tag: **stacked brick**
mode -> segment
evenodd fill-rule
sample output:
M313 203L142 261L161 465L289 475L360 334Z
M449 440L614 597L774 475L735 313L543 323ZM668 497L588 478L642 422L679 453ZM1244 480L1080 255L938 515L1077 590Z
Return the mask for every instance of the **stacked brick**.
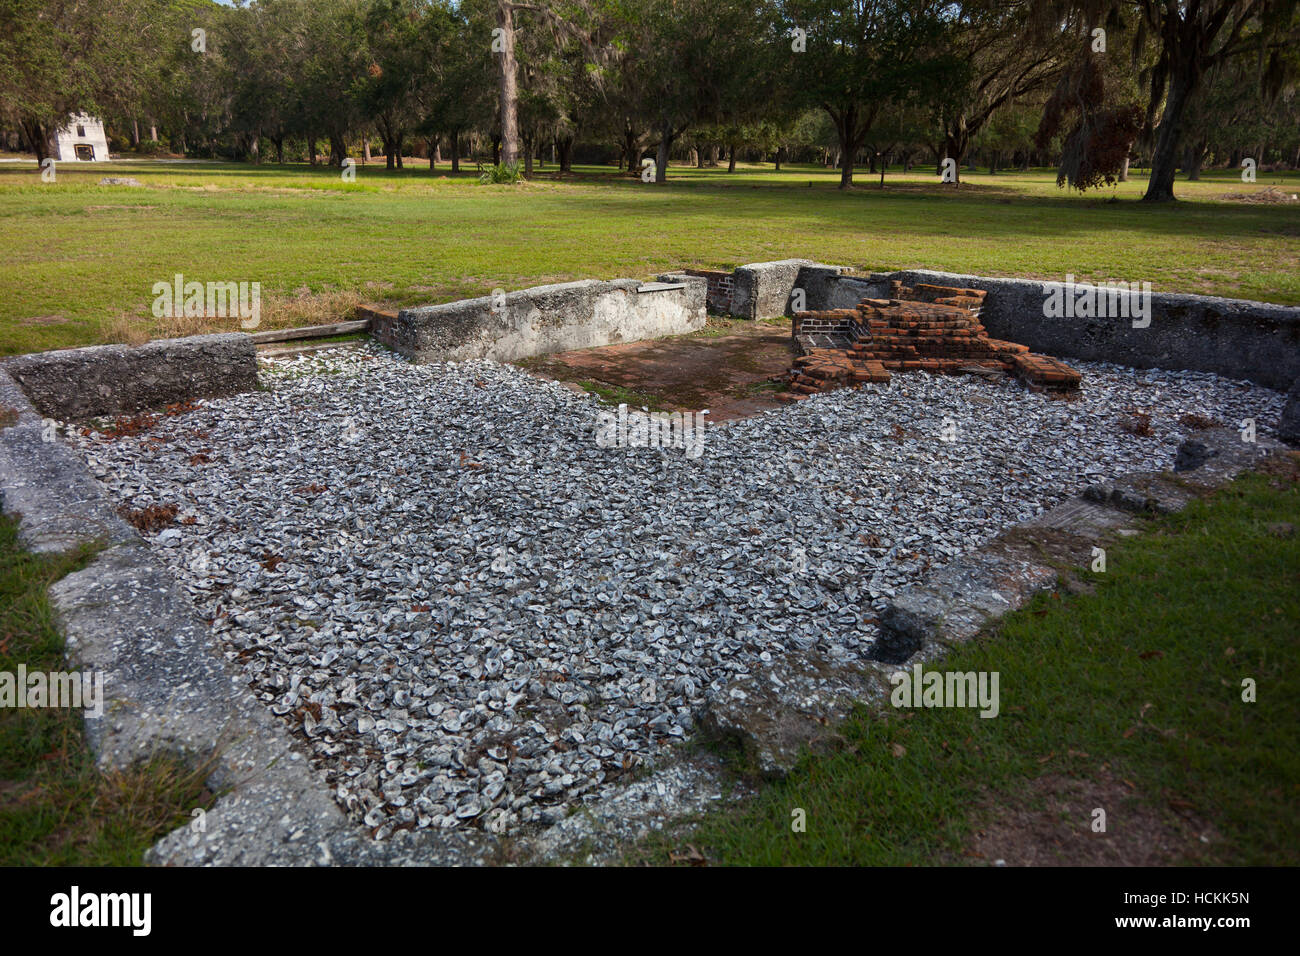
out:
M865 299L855 308L800 313L794 317L793 334L803 353L787 377L790 402L831 389L871 382L888 383L891 371L926 371L949 374L1016 375L1034 389L1070 390L1080 386L1080 374L1052 357L1031 353L1026 346L991 338L978 319L985 295L984 291L919 284L911 289L894 280L890 300Z

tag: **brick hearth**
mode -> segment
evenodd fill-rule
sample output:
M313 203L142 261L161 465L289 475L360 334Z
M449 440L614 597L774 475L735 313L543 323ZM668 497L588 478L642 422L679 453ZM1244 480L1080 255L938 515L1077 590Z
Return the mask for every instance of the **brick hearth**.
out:
M995 379L1013 373L1033 389L1070 390L1080 387L1080 374L1052 357L1031 353L1025 345L990 338L978 319L985 291L919 284L908 288L896 280L891 283L890 299L863 299L855 309L798 312L793 319L793 335L802 354L786 377L792 391L778 396L790 402L836 388L872 382L888 383L891 371L919 370L950 374L974 374Z

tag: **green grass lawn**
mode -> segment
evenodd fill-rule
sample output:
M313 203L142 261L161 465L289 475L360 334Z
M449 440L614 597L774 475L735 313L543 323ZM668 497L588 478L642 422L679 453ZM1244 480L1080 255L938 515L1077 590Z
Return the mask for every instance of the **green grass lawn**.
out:
M961 862L989 865L993 855L1038 852L1038 862L1300 865L1300 755L1294 743L1300 715L1300 475L1295 456L1274 475L1251 475L1175 516L1146 522L1146 533L1109 550L1106 573L1089 575L1092 593L1044 595L930 669L1000 673L1000 715L985 720L974 709L862 710L844 728L846 747L837 754L807 757L786 781L761 787L755 798L657 836L633 852L633 859L759 865L848 864L922 865ZM1107 811L1107 839L1091 831L1091 811L1098 806ZM1256 681L1257 702L1242 701L1245 677ZM806 812L806 833L792 831L792 811Z
M665 188L618 176L609 168L581 167L571 179L555 180L549 167L523 186L479 186L469 172L456 179L422 165L391 173L374 166L361 167L355 184L345 184L336 170L299 165L167 164L134 160L89 168L60 165L56 183L41 184L34 164L3 164L0 176L0 355L107 341L132 341L207 328L238 328L235 319L201 326L161 323L151 317L152 285L180 273L190 280L261 282L264 328L342 319L356 302L428 303L551 281L638 276L684 266L721 267L796 255L868 270L921 267L993 275L1150 281L1157 291L1203 292L1300 304L1300 204L1244 203L1222 197L1276 186L1300 192L1296 174L1265 175L1248 187L1234 173L1210 172L1201 183L1178 183L1179 204L1151 208L1136 202L1145 185L1142 173L1114 189L1083 196L1056 188L1052 172L968 174L962 187L941 186L929 167L888 175L884 191L864 172L857 190L840 192L835 172L813 167L740 167L736 173L675 167ZM145 188L97 186L103 175L135 176Z
M61 865L139 865L146 849L158 838L190 819L191 809L211 806L211 796L204 788L202 770L189 769L167 756L128 771L99 772L84 738L82 711L0 707L0 866ZM22 663L29 673L67 672L63 639L54 624L46 590L53 581L85 564L88 553L36 557L20 548L14 521L0 515L0 672L15 674Z

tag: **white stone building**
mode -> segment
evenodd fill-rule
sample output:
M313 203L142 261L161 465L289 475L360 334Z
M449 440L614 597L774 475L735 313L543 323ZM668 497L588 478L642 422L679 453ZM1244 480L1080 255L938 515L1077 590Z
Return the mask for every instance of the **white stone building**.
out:
M58 129L55 134L55 155L60 162L86 161L99 162L109 160L109 151L102 120L84 113L79 113L71 116L68 123Z

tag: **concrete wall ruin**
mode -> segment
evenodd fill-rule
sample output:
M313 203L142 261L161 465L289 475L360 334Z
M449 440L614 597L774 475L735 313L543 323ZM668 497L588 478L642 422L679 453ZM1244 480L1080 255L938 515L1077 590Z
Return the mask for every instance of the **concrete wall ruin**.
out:
M152 341L141 346L105 345L21 355L2 362L4 369L21 387L41 415L64 421L80 421L99 416L129 413L190 399L230 395L257 387L256 349L250 337L239 332Z
M706 279L681 274L660 278L664 281L645 283L630 278L607 281L589 280L545 286L431 306L403 309L395 316L377 315L371 332L378 341L418 362L490 359L504 362L557 351L594 347L692 332L704 327L706 320Z
M1130 317L1045 317L1044 301L1065 289L1062 283L984 277L919 270L874 273L866 277L842 275L824 267L812 266L801 269L796 284L805 291L806 310L854 308L862 298L888 298L890 280L899 279L906 285L931 284L981 289L987 293L980 319L993 337L1024 343L1035 351L1059 357L1109 362L1140 368L1208 371L1286 391L1300 376L1300 307L1195 295L1151 293L1149 324L1138 328Z

